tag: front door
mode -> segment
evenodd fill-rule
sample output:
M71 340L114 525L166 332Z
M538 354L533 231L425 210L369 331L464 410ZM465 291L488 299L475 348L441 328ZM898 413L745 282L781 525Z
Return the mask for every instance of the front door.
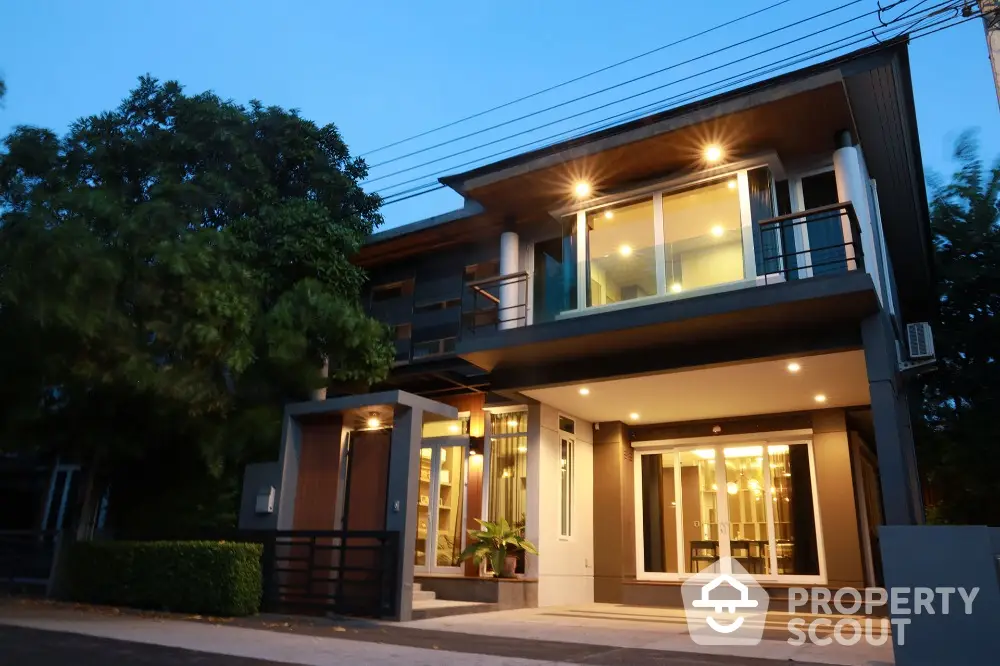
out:
M441 437L424 440L420 453L420 461L417 503L417 514L415 558L416 571L424 573L461 573L459 557L464 547L466 530L465 519L467 437Z

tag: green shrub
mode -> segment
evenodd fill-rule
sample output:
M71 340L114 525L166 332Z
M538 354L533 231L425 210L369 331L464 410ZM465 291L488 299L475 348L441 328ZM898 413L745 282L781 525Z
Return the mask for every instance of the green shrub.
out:
M228 616L248 615L258 612L261 598L261 546L256 544L204 541L157 541L153 542L82 542L71 545L65 561L65 591L70 599L79 602L125 606L146 609Z

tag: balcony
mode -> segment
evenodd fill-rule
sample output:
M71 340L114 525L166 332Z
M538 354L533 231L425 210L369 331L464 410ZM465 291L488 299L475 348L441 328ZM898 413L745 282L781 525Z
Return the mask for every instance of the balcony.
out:
M747 247L744 257L737 256L738 266L746 271L737 279L712 281L689 288L673 276L663 280L668 270L632 270L632 279L651 283L659 276L661 284L651 290L659 293L644 295L640 286L618 287L618 293L630 295L628 299L614 300L600 294L603 284L592 276L601 268L596 260L581 262L587 278L585 288L578 290L587 306L561 308L545 317L538 316L548 303L566 299L566 281L541 278L536 281L525 271L467 283L463 307L463 333L482 336L494 332L655 304L665 304L719 293L865 270L859 220L851 202L844 202L762 220L752 232L748 228L741 239L740 229L712 233L715 247ZM702 258L712 258L713 246L699 238L685 245L678 243L654 254L670 255L676 263L684 263L684 256L696 253ZM733 255L724 251L716 253L723 267L713 271L710 264L703 274L724 276L732 271ZM654 251L647 248L648 266L653 266ZM630 250L629 258L637 257L638 252Z
M491 373L497 388L533 385L605 365L614 374L641 373L696 364L720 363L777 353L855 347L860 344L860 321L881 307L872 276L866 272L859 221L851 202L846 202L761 220L741 234L740 244L752 239L744 256L748 277L673 292L665 280L655 294L620 302L567 309L539 321L538 301L547 297L536 275L521 272L468 283L463 301L463 326L456 348L456 355ZM581 290L583 303L593 303L592 295ZM563 283L549 281L564 295Z

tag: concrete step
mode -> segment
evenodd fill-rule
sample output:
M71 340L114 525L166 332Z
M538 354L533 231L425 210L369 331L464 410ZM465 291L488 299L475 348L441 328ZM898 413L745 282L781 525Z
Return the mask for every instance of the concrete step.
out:
M414 582L413 585L413 591L416 592L420 592L422 589L422 584L418 582Z
M413 594L413 599L414 603L419 602L432 601L436 599L436 593L432 591L415 590Z
M488 612L499 610L498 604L471 602L455 601L436 599L431 601L415 601L412 608L412 620L416 620L457 615Z

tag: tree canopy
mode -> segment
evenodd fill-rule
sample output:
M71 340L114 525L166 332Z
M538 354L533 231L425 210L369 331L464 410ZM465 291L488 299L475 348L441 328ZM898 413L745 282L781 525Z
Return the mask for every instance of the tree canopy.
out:
M248 440L276 447L281 405L331 381L364 385L384 378L394 354L387 328L365 314L359 300L365 274L349 260L381 220L379 198L358 186L367 173L363 160L352 158L335 125L320 126L291 111L254 102L244 106L208 93L187 96L179 84L144 77L117 109L77 120L63 138L44 128L18 127L5 139L0 164L0 373L17 379L1 389L9 440L49 446L87 460L134 460L161 450L177 456L189 445L215 470L224 467L227 459L245 458Z
M936 247L939 307L938 321L934 328L938 370L927 376L924 399L925 430L919 440L921 464L930 486L932 517L950 522L1000 525L1000 486L995 475L1000 466L997 418L1000 408L1000 221L1000 160L989 168L981 161L974 135L967 133L956 143L955 158L960 167L948 183L932 180L931 218Z

